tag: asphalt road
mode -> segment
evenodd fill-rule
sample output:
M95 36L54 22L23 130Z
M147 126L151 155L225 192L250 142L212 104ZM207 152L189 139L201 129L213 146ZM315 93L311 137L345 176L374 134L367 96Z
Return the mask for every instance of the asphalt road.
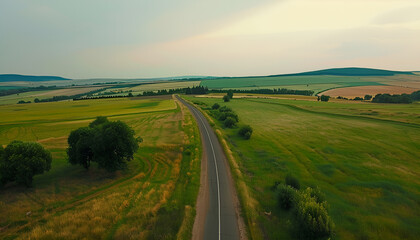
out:
M204 232L203 239L208 240L236 240L240 239L239 233L238 222L236 215L233 195L234 197L233 185L228 171L230 171L225 155L216 135L206 119L201 112L191 105L186 102L181 98L177 97L182 103L188 107L190 111L196 119L203 141L203 153L207 154L207 171L209 191L208 197L209 202L207 212L205 217Z

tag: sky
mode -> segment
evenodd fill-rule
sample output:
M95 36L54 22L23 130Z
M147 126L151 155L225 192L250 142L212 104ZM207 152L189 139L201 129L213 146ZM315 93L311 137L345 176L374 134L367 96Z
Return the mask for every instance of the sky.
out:
M242 76L290 73L338 67L367 67L394 70L420 70L420 0L218 0L76 0L68 1L46 0L0 0L0 74L12 73L34 75L54 75L72 78L129 78L183 76Z

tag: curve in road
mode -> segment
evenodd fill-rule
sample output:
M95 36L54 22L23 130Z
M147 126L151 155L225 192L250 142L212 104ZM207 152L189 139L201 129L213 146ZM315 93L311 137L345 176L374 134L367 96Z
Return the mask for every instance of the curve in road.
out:
M240 239L238 219L234 201L234 195L235 193L232 181L230 177L228 164L222 148L215 133L206 119L200 111L179 97L176 98L187 107L195 118L197 122L203 142L203 152L207 154L207 179L209 188L208 189L209 193L207 194L209 204L205 216L204 227L203 236L199 239L212 240L227 240L229 239L236 240Z

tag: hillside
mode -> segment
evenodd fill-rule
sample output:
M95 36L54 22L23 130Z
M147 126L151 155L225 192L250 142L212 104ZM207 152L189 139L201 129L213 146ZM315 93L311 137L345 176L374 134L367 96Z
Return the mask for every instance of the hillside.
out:
M27 75L9 74L0 74L0 82L14 82L21 81L32 82L51 81L69 80L71 80L66 78L55 76L37 76Z
M364 68L350 67L352 68L336 68L314 71L306 72L293 74L273 75L272 74L273 77L278 76L311 76L322 75L343 76L392 76L400 74L410 75L414 75L414 73L413 72L401 71L395 71L378 69Z

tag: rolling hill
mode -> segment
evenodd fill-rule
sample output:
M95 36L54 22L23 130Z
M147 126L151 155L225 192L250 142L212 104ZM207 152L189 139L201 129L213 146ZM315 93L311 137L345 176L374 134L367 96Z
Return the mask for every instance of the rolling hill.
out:
M69 80L71 80L66 78L55 76L36 76L28 75L10 74L0 74L0 82L15 82L19 81L32 82L51 81Z

